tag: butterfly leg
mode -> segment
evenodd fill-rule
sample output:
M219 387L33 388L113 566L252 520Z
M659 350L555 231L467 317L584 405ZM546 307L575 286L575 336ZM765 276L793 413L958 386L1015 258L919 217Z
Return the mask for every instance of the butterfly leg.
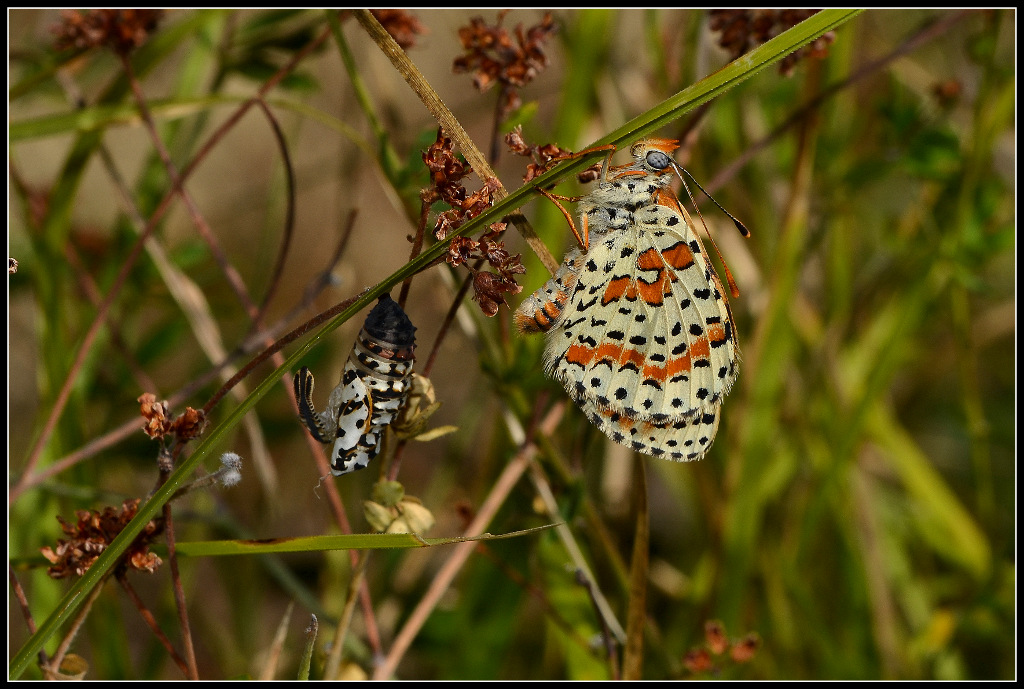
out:
M585 156L598 151L608 151L608 152L602 164L600 179L602 183L607 182L611 159L617 149L614 143L588 148L573 154L566 159L569 160Z
M580 247L587 251L588 245L588 238L586 230L586 217L583 218L584 228L584 233L581 235L568 211L562 205L558 200L565 200L573 202L578 201L580 197L570 197L555 195L539 188L536 190L553 202L565 218Z

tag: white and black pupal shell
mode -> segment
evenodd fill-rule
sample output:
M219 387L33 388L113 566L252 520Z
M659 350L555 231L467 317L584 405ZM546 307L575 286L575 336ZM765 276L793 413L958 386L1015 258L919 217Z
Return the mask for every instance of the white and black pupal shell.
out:
M333 442L332 473L338 476L366 467L379 451L384 431L394 420L406 403L411 383L415 344L415 328L401 307L385 293L367 316L347 361L340 382L330 395L327 410L317 413L312 402L313 376L305 366L295 375L294 384L301 419L315 439L326 444Z

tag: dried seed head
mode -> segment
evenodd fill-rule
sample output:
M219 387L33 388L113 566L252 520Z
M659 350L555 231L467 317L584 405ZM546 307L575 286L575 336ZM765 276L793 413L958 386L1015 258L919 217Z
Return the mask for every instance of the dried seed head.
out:
M156 402L156 396L150 393L145 393L136 399L140 403L141 413L147 424L141 429L152 438L162 438L167 432L170 426L169 411L167 402Z
M472 72L474 85L481 93L498 83L504 87L503 100L499 104L499 119L503 120L521 104L516 89L526 85L545 69L548 63L544 48L546 41L556 30L551 14L547 13L540 23L524 31L521 24L514 29L515 40L501 24L507 11L499 12L495 26L488 26L482 17L471 18L469 25L459 28L459 37L466 53L453 61L454 73Z
M451 140L439 129L436 141L423 153L423 159L431 176L431 187L421 191L421 199L428 204L441 201L451 206L450 210L440 213L435 222L434 235L442 241L465 222L483 212L493 204L493 196L500 187L500 182L494 178L487 178L480 189L470 195L460 181L472 172L472 168L457 157L453 150Z
M760 637L755 633L751 633L742 639L734 643L730 650L730 656L732 660L738 663L744 663L748 662L753 658L760 646Z
M478 302L483 313L490 317L495 316L500 305L505 304L504 293L517 294L522 291L522 286L510 280L499 274L486 271L478 271L473 276L474 300Z
M526 142L522 134L521 126L517 125L505 138L506 143L514 154L531 158L533 162L527 166L527 171L523 181L528 182L547 171L556 163L573 156L573 152L553 144L531 145Z
M730 53L730 59L735 59L820 11L819 9L721 9L710 11L710 29L720 33L719 45ZM828 46L835 40L834 32L827 32L807 45L787 56L780 63L780 73L787 77L791 74L797 62L804 57L823 58L828 55Z
M76 512L77 519L76 523L69 523L59 516L57 518L67 539L59 539L55 549L48 546L41 548L41 554L54 565L48 569L48 575L55 579L83 575L114 539L137 514L140 499L131 499L123 502L119 509L109 506L100 511L80 510ZM161 563L160 558L148 550L150 543L163 531L162 521L153 520L148 523L141 533L129 547L119 567L152 573Z
M372 9L370 12L399 45L403 50L407 50L415 45L416 37L427 33L426 27L409 11L402 9Z
M56 36L56 46L57 50L74 49L86 49L99 46L107 46L119 54L127 54L144 43L163 15L163 9L95 9L82 11L74 10L63 10L61 22L51 29Z
M145 393L136 399L140 404L141 413L146 422L142 430L153 439L161 439L168 435L173 435L179 442L183 443L201 435L206 425L206 419L203 411L187 407L183 413L177 418L172 414L166 401L157 402L154 394Z

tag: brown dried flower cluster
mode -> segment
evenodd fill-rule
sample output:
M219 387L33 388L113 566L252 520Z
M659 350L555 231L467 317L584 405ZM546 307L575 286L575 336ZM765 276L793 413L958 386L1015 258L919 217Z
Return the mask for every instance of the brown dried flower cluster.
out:
M504 137L510 151L517 155L531 158L533 162L528 165L524 178L524 182L528 182L546 172L556 163L571 157L574 153L567 149L563 149L555 144L529 145L522 136L522 127L518 125Z
M495 223L478 241L465 237L455 237L449 246L447 261L454 266L466 264L473 274L474 300L478 302L483 313L489 317L495 316L500 305L507 303L504 297L506 293L517 294L522 291L522 286L515 281L515 275L525 273L525 268L521 262L521 254L511 255L504 247L503 242L497 241L506 228L506 223ZM498 272L476 270L469 262L476 259L485 261Z
M145 393L136 400L140 403L141 412L146 422L142 430L153 439L161 439L168 435L174 435L180 443L184 443L200 435L204 430L206 423L205 415L202 411L187 407L180 417L175 418L170 411L166 401L157 402L154 394Z
M48 546L41 548L42 555L53 564L48 570L48 575L55 579L83 575L114 539L137 514L140 499L125 500L119 509L109 506L100 511L80 510L76 512L77 523L69 523L59 516L57 518L67 539L58 539L56 550ZM148 550L151 543L163 530L162 521L151 520L143 531L129 547L119 567L152 573L162 562L160 558Z
M499 118L503 120L522 103L516 89L528 85L547 65L547 57L544 51L544 43L557 29L550 14L546 14L540 23L524 31L521 24L514 29L515 41L501 25L507 10L499 13L495 26L488 26L482 17L471 18L469 26L459 28L459 36L466 53L454 60L453 69L454 73L473 72L473 83L479 91L483 92L497 83L503 87L499 106Z
M720 32L719 45L730 52L731 59L735 59L757 46L780 34L816 13L820 9L721 9L710 11L710 29ZM822 59L828 55L828 46L835 40L834 32L827 32L807 45L787 56L780 62L780 72L785 76L791 75L797 62L804 57Z
M423 160L430 173L431 186L421 192L421 199L429 205L441 200L452 208L438 215L434 231L436 237L440 240L444 240L464 222L480 214L493 203L493 194L498 188L498 180L488 180L482 188L472 194L468 193L462 183L463 179L472 173L472 168L455 155L451 139L443 135L443 131L439 128L436 140L423 154Z
M728 652L728 657L733 662L739 664L750 662L760 645L760 638L754 633L746 635L743 639L730 641L727 637L724 626L720 621L707 621L705 625L705 642L704 646L691 649L684 658L684 666L693 674L703 674L719 671L719 660L715 659Z
M479 215L493 204L493 196L499 187L497 179L487 179L479 191L469 194L462 184L462 180L472 172L472 168L458 158L454 153L451 140L439 129L436 141L423 153L423 159L431 175L431 186L421 192L421 198L427 205L441 200L452 208L439 214L434 229L435 237L443 241L465 222ZM465 265L473 274L474 298L487 316L495 315L500 304L505 303L503 293L518 294L522 288L515 282L514 275L524 273L520 255L511 256L497 239L505 231L506 223L494 223L478 241L458 236L451 241L446 259L452 266ZM485 261L498 272L481 271L469 263L475 259Z
M950 79L934 84L931 89L931 92L939 106L943 108L950 108L954 106L960 101L963 90L963 86L961 82L955 79Z
M522 127L518 125L504 137L510 151L517 155L531 158L534 161L527 165L527 171L524 176L524 182L529 182L549 170L557 163L572 158L575 154L570 150L562 148L555 144L531 145L522 137ZM580 183L588 183L597 180L603 163L599 162L576 175Z
M427 30L421 22L409 11L402 9L372 9L370 12L399 45L403 50L407 50L415 45L417 36L426 34Z
M95 9L82 11L74 10L65 10L61 11L62 21L52 29L56 37L56 46L57 50L74 49L86 49L105 45L119 54L127 54L142 45L156 27L163 15L163 9Z

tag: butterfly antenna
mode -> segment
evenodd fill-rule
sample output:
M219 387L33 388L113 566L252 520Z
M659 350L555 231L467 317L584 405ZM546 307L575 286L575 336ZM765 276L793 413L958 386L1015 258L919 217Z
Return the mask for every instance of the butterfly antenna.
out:
M679 172L680 170L688 176L693 183L724 213L732 220L743 237L748 238L752 235L742 222L728 211L711 196L699 183L687 169L683 168L673 161L673 165L677 170L677 172L682 180L682 176ZM683 181L685 186L685 179ZM691 202L693 200L691 195Z
M707 226L705 221L696 203L688 184L682 174L683 171L702 192L706 195L729 217L733 220L741 234L745 237L750 237L749 231L737 218L727 211L705 190L699 184L687 170L673 161L671 162L681 180L684 188L694 208L717 255L724 270L731 294L734 298L738 298L740 294L738 287L728 266Z

